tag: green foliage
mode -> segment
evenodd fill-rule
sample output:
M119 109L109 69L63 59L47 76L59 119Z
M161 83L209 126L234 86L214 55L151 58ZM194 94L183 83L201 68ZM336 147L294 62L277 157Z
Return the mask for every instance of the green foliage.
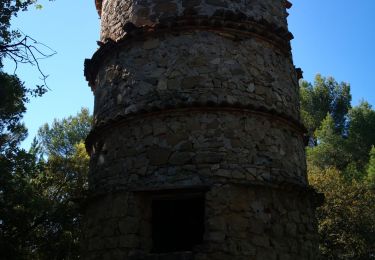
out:
M373 188L374 186L375 188L375 146L372 146L372 147L369 154L370 157L369 162L367 168L367 180Z
M39 10L42 6L35 0L0 0L0 72L3 66L3 59L6 58L14 62L16 71L20 64L27 64L35 66L42 78L44 85L36 87L36 91L46 92L47 89L46 84L46 80L48 76L43 73L39 64L40 60L44 58L51 57L57 53L47 46L38 42L29 36L24 34L18 29L15 30L11 28L11 19L18 16L17 15L21 12L28 10L29 6L33 5Z
M17 17L18 13L23 11L27 11L29 7L33 5L37 9L41 9L42 5L37 3L37 0L0 0L0 45L7 44L11 42L15 38L19 37L19 31L10 29L12 17Z
M11 19L13 16L17 16L18 12L22 11L26 11L27 9L30 5L35 3L35 0L26 0L22 1L16 0L0 0L1 19L0 20L0 43L3 44L9 43L12 39L13 37L17 37L17 33L14 31L10 31L10 23Z
M27 89L16 76L9 75L0 71L0 81L2 85L0 92L2 98L0 104L0 210L0 250L6 259L29 259L34 249L32 241L37 241L42 238L38 238L38 227L42 220L41 216L45 208L46 202L38 188L33 181L38 175L40 168L38 163L36 163L34 154L29 153L19 148L20 141L23 141L27 134L27 130L21 122L23 115L26 110L25 106L33 92Z
M358 170L365 172L367 165L369 161L369 155L372 145L375 145L375 111L373 110L371 105L364 101L362 101L358 106L351 109L348 116L349 120L349 124L348 137L346 141L348 154L350 155L350 161L353 162Z
M0 107L0 152L4 152L4 150L11 147L15 148L26 136L26 130L21 121L23 115L26 110L25 104L30 101L30 96L40 96L44 94L43 89L27 89L16 75L10 75L1 71L0 72L0 80L1 84L0 93L1 100Z
M41 142L34 141L31 152L27 152L17 147L22 138L9 138L4 140L18 140L16 145L5 145L0 156L0 250L5 259L75 259L79 258L80 214L81 203L84 199L87 186L88 158L83 140L88 133L92 119L87 109L82 109L80 113L75 117L59 120L55 120L52 126L45 125L39 132L38 137ZM2 113L1 121L9 124L18 125L24 111L24 106L20 105L18 110L9 107L8 111L19 111L10 113ZM7 135L16 134L16 128L3 128L8 130ZM25 92L20 91L21 98ZM13 104L13 101L6 104ZM47 158L43 158L42 153Z
M301 113L303 121L307 128L308 129L311 143L315 143L316 140L314 134L315 130L319 128L322 122L328 113L331 115L334 121L334 128L337 133L343 134L346 123L346 116L351 106L350 104L351 100L350 87L347 83L338 83L331 77L325 78L318 74L315 78L314 85L305 81L301 81L300 87L301 107Z
M37 86L33 89L25 87L16 75L9 75L2 71L2 59L7 57L16 62L27 63L36 65L44 80L46 77L39 68L38 61L39 57L34 55L33 50L43 57L50 57L38 49L34 40L29 44L30 37L21 35L20 31L10 29L11 18L16 16L19 12L27 10L29 6L33 5L37 8L41 7L36 0L0 0L0 80L1 84L0 93L0 230L0 259L77 259L79 246L80 202L84 197L87 186L88 157L85 151L83 141L89 129L91 118L87 110L83 110L79 118L71 117L61 126L57 120L52 127L46 126L44 132L40 131L41 144L35 141L30 153L18 147L27 135L27 130L21 121L26 109L25 105L32 96L42 96L47 89L43 86ZM45 153L46 159L44 161L41 150ZM65 153L59 153L54 151L65 151Z
M0 80L1 84L0 93L1 100L0 105L0 152L5 153L7 149L9 153L13 147L14 150L20 142L26 137L26 130L20 121L23 117L23 113L26 111L25 104L28 100L27 93L28 92L26 88L17 77L18 76L10 75L0 71Z
M39 152L44 163L43 170L40 175L36 180L41 185L43 192L43 196L48 199L49 205L48 209L50 220L50 224L53 225L53 232L46 233L44 236L47 243L42 244L39 252L42 259L77 259L79 255L80 221L81 217L80 209L81 204L85 198L85 193L87 189L87 179L89 158L86 152L84 141L91 127L92 118L87 109L83 109L75 117L71 116L61 120L54 120L51 126L47 124L40 128L38 135L39 143L34 143L34 150ZM43 154L47 158L45 161L43 158Z
M2 156L0 158L0 167L1 171L0 180L0 189L1 193L0 200L0 251L5 259L31 259L35 249L35 245L42 241L43 237L39 235L39 228L47 219L43 216L48 203L43 197L39 188L33 181L37 176L39 170L34 157L25 151L19 150L11 158Z
M308 171L310 182L318 191L325 194L326 200L323 206L318 209L317 214L319 222L320 250L324 259L369 259L373 256L375 249L375 194L374 190L375 176L375 112L369 104L364 101L354 108L350 108L350 87L344 83L339 84L332 78L327 79L317 75L314 85L305 82L301 82L301 115L308 128L311 142L307 150Z
M345 168L346 164L346 153L344 145L342 136L337 133L335 129L335 123L333 117L328 113L326 117L322 122L320 127L316 130L315 135L318 141L318 145L314 147L307 147L307 157L309 162L313 165L315 165L323 169L330 167L335 167L341 169Z
M76 151L75 146L76 144L85 139L87 135L91 128L92 118L89 113L88 109L83 108L80 113L73 117L73 116L60 120L55 119L51 126L47 124L40 128L38 132L38 140L42 145L42 153L50 157L63 157L65 158L70 156Z
M317 210L317 215L319 223L320 249L323 259L369 259L374 252L375 238L375 206L374 208L375 195L374 191L368 186L361 182L355 180L351 181L347 181L343 176L341 172L332 168L328 168L324 170L310 166L309 175L309 181L317 190L325 195L325 204Z
M17 16L19 12L26 11L30 5L36 4L37 0L0 0L0 69L2 65L1 61L3 57L7 55L6 49L5 47L13 43L18 40L21 36L21 32L18 30L11 30L11 22L10 24L12 18ZM39 8L39 5L36 7Z
M40 128L38 134L39 145L38 150L41 156L47 155L46 168L46 175L53 179L50 185L58 185L58 187L53 187L52 190L57 191L56 197L60 200L71 200L83 199L84 192L87 187L87 182L88 164L89 158L86 152L84 141L91 128L92 117L87 109L83 108L76 116L72 116L59 120L54 120L51 126L47 124Z
M317 75L314 86L306 82L301 82L301 115L303 120L307 125L310 131L314 131L310 140L313 140L307 150L307 159L310 164L315 165L321 169L332 167L339 169L346 179L364 179L367 175L366 170L369 159L369 154L371 146L375 144L375 112L367 102L363 101L356 107L350 108L349 102L351 98L350 87L344 83L339 84L332 78L327 79ZM324 111L326 113L324 118L323 116Z

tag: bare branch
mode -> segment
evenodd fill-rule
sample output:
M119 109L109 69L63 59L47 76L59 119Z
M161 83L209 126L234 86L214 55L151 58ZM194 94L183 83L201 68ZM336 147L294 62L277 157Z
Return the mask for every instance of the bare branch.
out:
M43 71L38 61L44 59L54 56L57 52L46 45L37 41L31 37L23 34L23 38L15 43L7 44L0 44L0 55L13 61L15 65L14 74L18 68L18 64L29 64L36 67L40 75L45 87L48 88L47 86L46 79L49 77Z

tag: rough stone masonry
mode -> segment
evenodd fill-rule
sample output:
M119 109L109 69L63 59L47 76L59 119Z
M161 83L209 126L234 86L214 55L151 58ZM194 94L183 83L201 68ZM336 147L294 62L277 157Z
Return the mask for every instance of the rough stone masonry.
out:
M287 27L287 9L292 5L285 0L95 0L102 24L100 47L91 59L85 61L85 75L95 96L94 126L86 141L86 147L91 156L89 179L89 197L86 204L83 246L83 259L218 260L241 260L250 259L265 260L318 259L318 238L314 213L320 198L307 182L304 145L304 130L299 117L299 70L293 66L290 43L292 36Z

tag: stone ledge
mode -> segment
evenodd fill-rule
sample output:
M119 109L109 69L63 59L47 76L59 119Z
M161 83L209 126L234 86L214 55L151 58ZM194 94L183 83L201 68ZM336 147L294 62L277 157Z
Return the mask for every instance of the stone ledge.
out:
M312 186L293 183L281 182L274 182L254 181L244 183L240 183L226 182L225 185L229 185L250 188L262 188L270 190L278 190L291 193L295 193L301 197L306 197L310 199L315 207L319 207L323 205L325 198L324 194L316 191ZM86 197L86 201L81 204L85 205L89 202L101 198L112 195L119 194L126 192L151 194L157 189L159 193L164 191L169 193L171 186L159 186L157 187L119 187L115 190L106 190L101 192L89 193ZM205 185L198 185L196 188L200 191L208 192L216 185L224 185L221 183L212 183L211 186ZM180 190L181 192L186 191L194 191L194 186L190 186L188 190L187 190L185 186L177 186L177 185L173 187L174 192Z
M146 187L148 186L140 187L136 187L129 190L132 192L146 193L159 194L180 193L187 193L204 192L208 191L211 187L208 185L187 185L189 186L173 185L174 186L167 185L169 186L157 187Z
M194 254L191 252L174 252L174 253L154 254L141 255L137 255L133 257L129 257L130 260L194 260Z
M242 107L239 105L217 104L217 106L212 106L212 104L196 104L192 106L183 107L183 105L174 107L156 108L151 108L147 111L137 111L136 113L125 115L119 114L115 117L107 120L106 121L96 122L93 128L90 132L85 141L86 149L89 154L91 154L91 148L95 139L99 136L106 132L106 129L129 122L130 121L138 119L139 116L144 117L151 117L162 114L182 113L191 112L227 112L231 113L235 112L255 114L269 117L282 123L289 126L304 137L305 143L306 143L305 137L307 132L306 127L299 121L277 111L271 111L264 108L246 107Z

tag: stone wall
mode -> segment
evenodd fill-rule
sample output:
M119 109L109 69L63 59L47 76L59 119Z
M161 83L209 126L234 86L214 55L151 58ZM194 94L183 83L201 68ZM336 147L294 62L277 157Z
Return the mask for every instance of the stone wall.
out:
M160 1L150 0L137 1L131 0L103 0L102 7L100 11L102 20L102 27L101 36L102 40L109 38L116 41L125 35L124 27L129 21L137 26L152 25L157 24L160 20L182 16L189 16L193 15L200 16L212 16L219 12L228 11L236 13L241 13L249 19L258 21L263 20L271 24L275 24L286 29L287 25L286 19L287 15L284 0L190 0L164 0Z
M273 183L287 183L305 186L307 182L306 175L305 155L302 137L287 121L278 120L265 114L255 112L247 110L197 108L195 112L190 109L179 109L135 117L103 129L95 138L92 149L91 158L90 187L97 192L103 193L121 188L133 189L139 187L150 187L185 185L209 185L217 181L221 183L231 182L238 183L260 182Z
M87 210L88 221L86 227L88 229L85 259L118 259L145 260L163 259L226 260L230 259L241 260L279 260L316 259L318 254L316 245L318 240L313 208L316 206L310 203L309 194L293 190L268 188L261 186L252 186L216 183L211 188L206 194L205 236L202 244L194 248L192 254L187 252L168 254L165 259L162 255L149 254L152 247L150 229L150 212L146 209L151 207L151 197L141 193L125 192L119 192L95 199L95 203L91 203Z
M210 187L205 194L206 211L204 243L195 248L192 259L259 259L315 259L317 252L316 226L314 221L312 191L307 188L304 148L301 134L287 121L278 119L266 114L248 110L242 110L197 108L195 111L183 109L166 110L156 113L113 121L111 126L104 127L93 137L91 160L90 183L93 199L89 205L86 215L90 217L86 227L87 232L86 259L160 259L149 253L152 248L150 212L153 190L187 189L197 187ZM169 259L191 259L189 258L165 258Z
M210 32L188 32L178 35L161 35L157 38L150 38L143 41L135 41L107 55L96 78L95 91L95 120L99 122L120 114L125 115L145 110L162 109L166 107L185 106L193 106L197 104L223 105L260 108L281 112L287 116L299 121L299 92L297 78L291 58L269 43L253 38L240 41L235 41Z

